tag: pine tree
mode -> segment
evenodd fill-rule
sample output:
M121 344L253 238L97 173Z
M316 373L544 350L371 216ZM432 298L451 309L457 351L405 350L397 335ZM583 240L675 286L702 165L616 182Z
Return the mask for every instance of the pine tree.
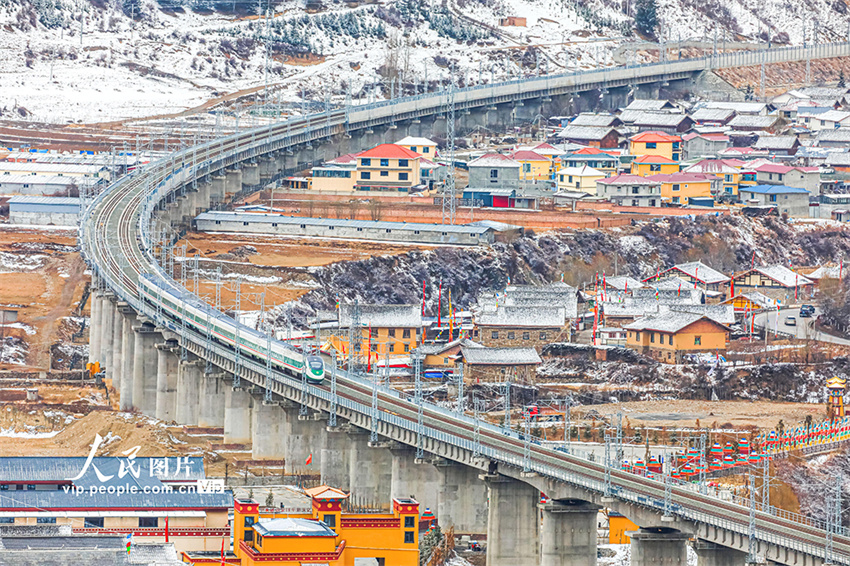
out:
M655 37L655 31L658 24L657 7L656 0L638 0L636 4L635 23L637 30L643 35L649 37Z
M846 83L844 74L843 69L839 71L839 74L837 86L840 88L844 88L846 87Z

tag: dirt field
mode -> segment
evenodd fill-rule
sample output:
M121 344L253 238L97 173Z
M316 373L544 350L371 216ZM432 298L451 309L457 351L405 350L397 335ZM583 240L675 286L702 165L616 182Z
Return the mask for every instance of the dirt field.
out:
M0 369L48 369L48 346L61 337L59 333L63 317L70 316L80 300L86 284L91 278L84 273L86 267L76 250L76 233L71 230L48 230L22 229L0 224L0 307L17 310L17 321L13 324L7 324L3 330L6 336L15 336L25 339L29 346L24 368L19 365L0 365ZM83 314L88 314L87 306Z

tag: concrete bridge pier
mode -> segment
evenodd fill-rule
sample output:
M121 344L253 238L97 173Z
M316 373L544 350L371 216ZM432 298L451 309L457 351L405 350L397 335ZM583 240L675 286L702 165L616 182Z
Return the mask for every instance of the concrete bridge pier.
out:
M201 384L204 362L192 354L188 354L188 359L180 361L178 366L176 404L176 420L179 425L194 425L198 424Z
M116 302L113 308L113 320L112 324L113 332L112 345L113 343L112 365L110 373L107 377L111 377L112 381L112 386L116 391L120 391L120 386L123 379L123 331L124 327L122 309L128 306L125 302Z
M454 527L454 533L475 534L485 534L487 530L487 487L479 477L480 470L446 460L440 460L434 463L439 475L440 485L437 510L435 510L441 525Z
M101 360L101 367L107 371L107 375L111 375L112 369L113 347L114 331L113 327L115 306L110 295L105 295L102 302L101 325Z
M276 172L276 161L274 158L266 156L261 159L258 165L259 169L259 182L265 185L269 183Z
M323 436L324 443L321 449L321 457L320 470L322 483L345 490L350 490L349 462L351 455L351 440L347 433L348 425L343 425L333 428L327 427Z
M199 182L197 185L197 191L195 201L195 208L193 213L193 217L210 208L210 199L212 186L212 182Z
M225 201L242 190L242 170L237 168L226 170L226 178L225 189L222 201Z
M487 474L482 476L487 485L489 493L489 506L487 536L487 566L513 566L521 564L537 565L540 548L539 542L539 527L540 523L538 506L540 495L539 490L529 484L496 474Z
M242 166L241 190L244 189L254 187L260 183L260 175L258 163L243 163Z
M743 566L747 563L748 554L739 550L714 544L697 538L693 546L697 556L697 566Z
M435 466L424 461L415 460L416 449L405 445L393 445L390 449L392 456L392 469L391 494L392 498L400 498L411 497L417 500L423 507L427 507L433 510L438 509L439 503L439 494L441 487L441 477Z
M599 506L588 502L576 500L553 500L539 506L543 513L540 538L540 566L595 566L597 558L597 517Z
M288 155L286 150L283 150L276 155L276 170L282 174L285 174L287 170L287 167L292 161L291 157Z
M228 444L249 444L252 440L252 396L246 389L230 387L225 390L224 431L224 442Z
M91 300L89 326L89 344L90 348L89 355L89 362L92 363L96 361L100 361L100 356L101 352L100 347L102 331L101 322L100 318L102 309L102 299L99 292L91 291ZM93 276L91 284L93 288L96 280Z
M283 436L285 440L284 452L286 456L285 473L316 473L321 471L322 449L324 441L323 436L325 432L325 420L316 420L312 413L305 415L300 415L300 407L297 403L287 402L281 405L284 413L283 423L284 427ZM307 460L312 455L312 463L307 465Z
M285 445L283 433L285 415L278 402L268 402L254 396L253 403L251 431L252 441L252 459L257 460L269 459L274 460L284 460L286 456L284 449Z
M156 393L155 418L166 421L176 421L178 367L179 357L173 352L177 347L176 341L168 340L155 345L157 352Z
M630 562L631 566L687 566L687 542L690 536L680 531L664 527L651 527L649 528L641 528L637 531L632 531L627 533L631 540L631 557Z
M224 174L213 174L210 178L210 206L211 206L224 201L226 192L227 180L227 176Z
M390 451L384 448L369 446L370 433L362 429L356 429L352 427L348 432L349 438L349 483L352 499L355 504L377 508L385 507L390 505L392 476L392 456Z
M133 375L132 406L148 416L156 416L157 384L157 373L158 357L155 345L162 340L162 336L151 323L139 316L139 324L133 326L135 344L133 350Z
M133 407L134 368L135 358L134 352L135 342L135 335L133 331L133 326L137 324L137 319L135 311L128 306L120 309L123 315L122 320L122 377L120 385L118 389L120 397L120 410L125 411L130 411Z
M220 428L224 426L224 422L226 395L226 389L228 385L224 379L225 375L223 372L215 373L208 373L204 372L201 379L199 400L198 417L198 426L203 427Z

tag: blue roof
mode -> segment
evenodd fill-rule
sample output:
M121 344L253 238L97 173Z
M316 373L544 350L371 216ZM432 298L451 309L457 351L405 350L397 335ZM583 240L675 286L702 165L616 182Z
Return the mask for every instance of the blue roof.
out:
M336 533L325 525L325 523L313 519L299 518L290 518L278 518L266 521L262 521L253 525L253 529L262 536L301 537L336 537Z
M785 186L786 185L756 185L754 186L743 186L739 188L739 192L747 192L759 194L811 194L806 190L801 188Z
M141 511L159 509L188 509L193 510L216 509L225 509L232 506L233 496L231 492L219 493L180 493L177 486L171 493L141 493L137 487L137 493L92 493L86 490L77 493L70 489L67 493L64 489L49 490L0 491L0 511L33 511L88 510L132 509Z

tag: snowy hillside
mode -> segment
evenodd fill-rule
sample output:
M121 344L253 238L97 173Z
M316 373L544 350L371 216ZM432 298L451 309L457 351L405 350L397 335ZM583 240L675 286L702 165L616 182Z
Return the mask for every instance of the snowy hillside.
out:
M329 93L336 104L349 96L355 101L391 96L401 89L408 94L446 81L451 69L456 69L461 84L474 84L518 75L613 64L612 49L636 39L633 17L640 3L657 2L660 21L655 33L669 41L712 38L717 28L720 39L753 40L766 25L774 39L802 42L804 14L818 14L820 40L837 40L849 24L844 1L804 0L708 0L452 0L441 3L416 0L379 0L371 4L348 4L333 0L286 1L270 5L247 3L203 3L199 0L171 0L167 10L152 0L0 0L0 81L0 118L55 122L98 122L163 115L221 101L218 96L262 92L266 81L273 85L270 98L296 104L291 111L298 111L301 97L321 104ZM501 17L526 17L528 26L499 27ZM809 21L808 38L816 26Z

